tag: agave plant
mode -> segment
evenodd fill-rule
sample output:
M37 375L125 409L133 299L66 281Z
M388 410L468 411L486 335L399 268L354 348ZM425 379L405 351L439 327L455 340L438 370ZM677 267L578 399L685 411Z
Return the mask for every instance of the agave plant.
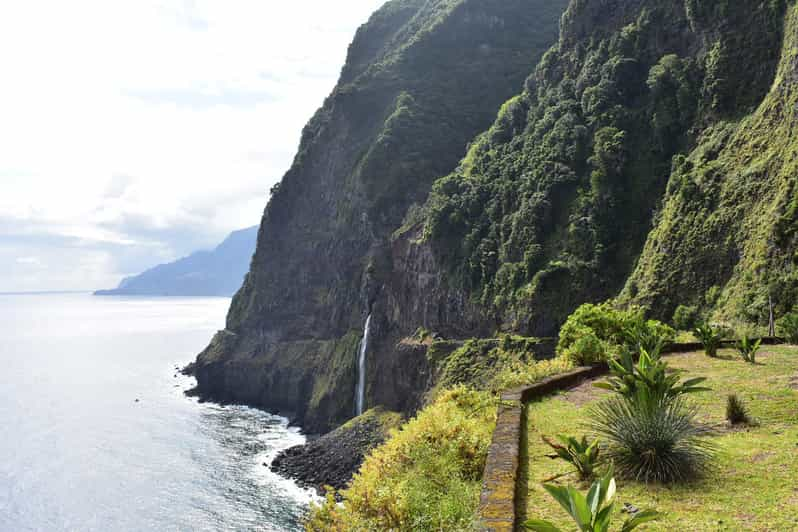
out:
M703 376L681 381L681 372L674 370L669 370L667 365L657 354L653 356L645 350L641 350L637 363L629 350L622 350L621 354L618 359L609 361L611 371L613 375L605 382L594 383L594 386L612 391L631 401L635 401L641 406L647 406L651 408L659 407L662 402L686 394L709 390L709 388L697 386L706 380Z
M717 351L722 339L722 333L720 329L716 328L709 324L704 324L694 328L694 333L703 345L705 350L706 355L713 358L717 356Z
M562 487L544 483L544 488L565 510L573 519L581 532L608 532L611 522L614 505L613 500L616 490L616 483L611 469L600 479L593 483L586 495L584 495L572 487ZM629 532L641 525L659 518L661 513L650 510L644 510L636 513L622 524L621 532ZM548 521L533 519L524 522L524 528L537 532L560 532L560 529Z
M687 404L683 396L661 401L655 408L621 397L613 397L592 408L589 426L608 443L603 450L604 458L614 464L620 476L644 482L671 483L688 481L701 476L707 471L716 450L714 446L703 438L711 432L697 421L697 407Z
M736 346L737 349L744 361L752 364L756 364L756 356L761 344L761 339L754 341L747 336L749 335L742 335Z
M585 435L579 440L574 437L568 436L558 435L557 439L561 443L558 443L545 436L542 437L543 441L555 450L557 456L573 465L582 480L587 480L594 476L595 469L599 463L600 446L598 439L590 442Z

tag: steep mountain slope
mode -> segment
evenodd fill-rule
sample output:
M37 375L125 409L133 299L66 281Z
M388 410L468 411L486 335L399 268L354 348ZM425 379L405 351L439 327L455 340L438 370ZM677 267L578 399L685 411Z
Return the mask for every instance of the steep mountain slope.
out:
M624 291L624 298L650 307L655 314L670 318L676 305L687 304L703 308L721 319L742 319L761 323L768 317L768 295L772 297L777 314L789 311L798 299L798 188L798 131L798 14L793 6L788 16L778 71L768 94L751 114L741 113L704 131L691 154L675 161L663 207L637 266Z
M715 143L715 152L723 146L723 132L762 101L774 79L781 43L784 2L710 2L695 0L573 0L565 14L558 45L546 54L521 95L505 103L494 126L476 141L456 172L436 183L423 219L396 246L405 273L401 281L403 315L425 315L427 328L450 334L485 335L498 328L533 335L552 335L577 304L614 297L624 285L644 245L671 172L696 145ZM685 255L659 259L660 268L641 283L651 292L670 284ZM742 207L740 187L731 184L728 201ZM674 246L662 246L657 245L666 257L674 251ZM423 284L417 282L419 271L428 274ZM707 280L716 272L701 272Z
M325 430L352 416L355 383L355 358L365 320L391 274L390 237L411 205L425 201L433 180L454 167L471 139L490 124L499 105L516 90L544 52L556 39L557 23L566 0L392 0L381 9L357 33L337 87L304 130L296 160L269 201L251 270L231 307L227 325L193 366L200 394L211 399L242 402L292 412L309 430ZM384 366L369 364L370 375L385 370L391 377L380 387L378 400L373 389L368 389L369 403L377 401L393 409L410 410L418 401L426 363L423 353L411 352L407 358L386 357ZM380 338L388 320L384 313L375 321L374 338Z
M798 293L795 269L798 222L793 131L795 109L796 47L794 4L785 0L571 0L562 17L558 41L553 30L564 1L391 1L358 32L338 87L305 130L297 160L268 204L251 273L231 307L228 323L194 365L201 395L291 411L311 431L330 428L353 414L355 359L367 314L372 316L368 341L366 405L411 412L433 381L424 345L408 338L420 327L449 338L490 337L501 331L551 337L578 304L619 296L620 301L644 304L658 317L670 318L677 304L698 304L720 315L759 318L769 290L781 308L791 307ZM548 37L553 47L536 63Z
M200 251L174 262L157 266L135 276L124 279L116 289L96 291L94 295L109 296L140 296L144 295L165 296L232 296L241 286L249 267L255 249L258 227L253 227L231 233L221 244L211 251Z

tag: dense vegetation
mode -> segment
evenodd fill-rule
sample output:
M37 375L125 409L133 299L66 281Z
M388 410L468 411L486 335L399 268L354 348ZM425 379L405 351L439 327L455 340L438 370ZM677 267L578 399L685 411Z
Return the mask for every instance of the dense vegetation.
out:
M772 68L774 58L781 56L777 71L770 75L772 86L764 97L753 101L758 107L741 106L730 97L745 94L743 77L723 75L726 97L711 103L725 110L721 119L702 130L692 150L676 157L662 207L636 269L625 289L624 296L649 306L656 314L666 316L680 303L710 310L716 319L739 319L766 324L771 300L778 316L786 312L795 304L798 287L795 271L797 218L795 179L796 137L788 125L794 121L797 98L794 53L798 38L795 6L789 8L781 44L784 1L758 3L752 14L747 7L750 3L722 3L735 19L744 21L746 27L718 41L708 58L713 72L723 71L729 62L745 62L750 57L760 56L763 61L760 66L749 64L752 69Z
M460 387L444 393L432 404L407 424L384 445L376 450L368 457L348 489L342 491L343 505L338 506L332 492L324 505L315 508L307 523L307 530L322 532L333 530L468 530L473 528L482 472L495 421L496 403L490 394Z
M348 488L338 493L330 491L324 504L314 508L305 528L312 531L347 530L477 530L477 512L482 474L495 423L498 396L495 392L509 386L532 383L571 368L567 359L537 362L532 359L523 363L502 350L522 341L508 338L491 349L503 352L495 356L510 361L486 379L486 373L461 375L450 388L441 388L431 399L430 404L413 419L394 432L389 440L370 454ZM461 357L468 357L477 344L468 344L459 349ZM342 499L342 504L337 503L336 495Z
M658 350L674 340L675 332L672 328L656 320L646 320L642 308L619 309L606 302L598 305L588 303L579 307L565 322L560 331L557 353L578 365L588 365L607 361L625 352L642 349L650 351Z
M475 141L457 171L435 183L427 208L426 233L452 274L452 282L461 285L490 312L509 327L531 334L550 334L580 302L607 299L623 287L648 236L653 215L664 192L684 198L665 208L673 214L658 217L660 229L648 242L660 252L661 267L653 271L645 256L626 296L647 304L657 316L669 320L680 301L704 306L703 293L720 280L732 249L716 249L717 229L738 226L730 220L752 203L743 200L741 183L724 184L720 168L713 164L714 179L695 179L697 159L718 153L741 117L759 105L774 77L780 49L784 2L712 2L672 0L620 3L611 17L603 15L598 4L574 0L564 15L559 45L548 52L520 95L506 102L492 128ZM656 297L675 275L704 276L703 284L668 300ZM661 245L662 238L678 238L672 223L696 234L695 245ZM718 188L737 191L725 210L709 200ZM750 124L738 124L750 140L767 140L766 130L751 133ZM720 207L723 224L704 215ZM752 180L752 173L734 167L739 180ZM733 165L743 156L735 148Z

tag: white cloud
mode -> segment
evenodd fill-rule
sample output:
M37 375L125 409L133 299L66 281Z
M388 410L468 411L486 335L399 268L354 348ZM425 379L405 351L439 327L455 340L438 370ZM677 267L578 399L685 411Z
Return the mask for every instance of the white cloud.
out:
M42 289L93 289L97 278L119 278L144 260L115 261L120 246L141 247L152 261L187 253L197 246L211 246L229 231L257 223L267 198L267 192L290 165L303 126L335 83L354 31L385 0L307 0L284 2L261 0L135 0L18 1L0 0L0 63L3 69L0 103L0 249L34 247L33 236L83 242L83 249L64 247L62 253L86 252L87 261L62 259L62 268L85 268L86 281L76 272L59 272L58 261L39 276ZM0 290L15 290L16 278L0 281ZM37 281L26 276L25 286Z
M32 267L40 268L44 267L41 261L38 257L18 257L16 260L17 264L25 265Z

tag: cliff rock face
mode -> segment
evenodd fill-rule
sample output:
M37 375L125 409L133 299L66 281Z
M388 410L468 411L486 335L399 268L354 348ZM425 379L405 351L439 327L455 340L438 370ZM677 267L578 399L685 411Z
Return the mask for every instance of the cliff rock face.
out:
M565 0L393 0L385 5L357 32L337 87L304 130L295 163L273 192L263 219L252 268L231 307L226 330L219 333L193 366L200 396L216 400L242 402L290 413L310 431L325 431L352 416L356 374L355 359L367 314L374 313L373 350L369 355L367 405L379 403L393 410L410 411L419 399L426 363L423 352L413 351L393 357L392 330L384 289L392 277L391 237L412 205L424 203L434 180L454 167L473 137L490 125L500 104L519 88L544 51L556 40L558 19L565 7Z
M337 88L305 129L296 162L268 203L251 272L233 303L226 327L194 364L199 392L207 398L237 401L290 412L310 430L327 430L353 415L356 354L367 314L372 316L367 367L366 405L412 413L433 380L423 345L399 341L421 327L448 338L489 337L500 331L551 337L578 304L612 298L644 305L657 317L670 319L677 304L692 304L716 315L760 319L769 291L781 311L791 308L798 297L798 194L796 190L796 6L788 1L628 0L572 0L568 3L537 0L389 1L357 34Z
M616 297L634 269L671 176L672 167L712 136L721 145L720 132L761 103L774 79L781 49L784 4L779 2L707 2L696 0L573 0L564 16L558 43L546 54L521 94L505 103L495 124L474 143L456 171L435 183L421 223L422 239L415 235L396 248L416 247L403 255L423 258L404 271L413 273L435 257L439 278L437 315L447 315L455 300L477 302L487 320L472 332L479 334L488 327L536 336L552 336L577 305ZM657 307L656 289L668 289L682 266L669 258L675 247L661 248L661 269L640 285L636 298ZM674 308L652 308L658 316L670 318ZM703 244L716 238L705 225ZM422 293L404 294L404 300L419 301ZM712 269L699 274L711 279L718 271ZM697 214L701 212L700 203L687 207ZM693 219L684 226L685 230L696 230ZM738 197L729 201L742 206L737 188ZM733 235L734 223L725 226ZM696 273L704 267L695 262Z
M777 316L792 309L798 299L798 140L796 129L798 117L798 11L793 4L787 12L782 46L773 46L771 52L780 59L767 93L750 107L738 108L738 113L702 131L693 150L675 160L660 214L656 219L636 269L625 287L623 297L646 306L659 316L670 317L676 305L683 304L705 309L716 319L741 319L762 323L768 318L769 298L774 302ZM741 34L735 43L723 43L729 61L740 62L739 55L761 48L765 44L752 41L753 34ZM738 87L738 81L728 80L729 87ZM763 66L751 64L752 69L764 70ZM773 30L774 38L782 32Z

